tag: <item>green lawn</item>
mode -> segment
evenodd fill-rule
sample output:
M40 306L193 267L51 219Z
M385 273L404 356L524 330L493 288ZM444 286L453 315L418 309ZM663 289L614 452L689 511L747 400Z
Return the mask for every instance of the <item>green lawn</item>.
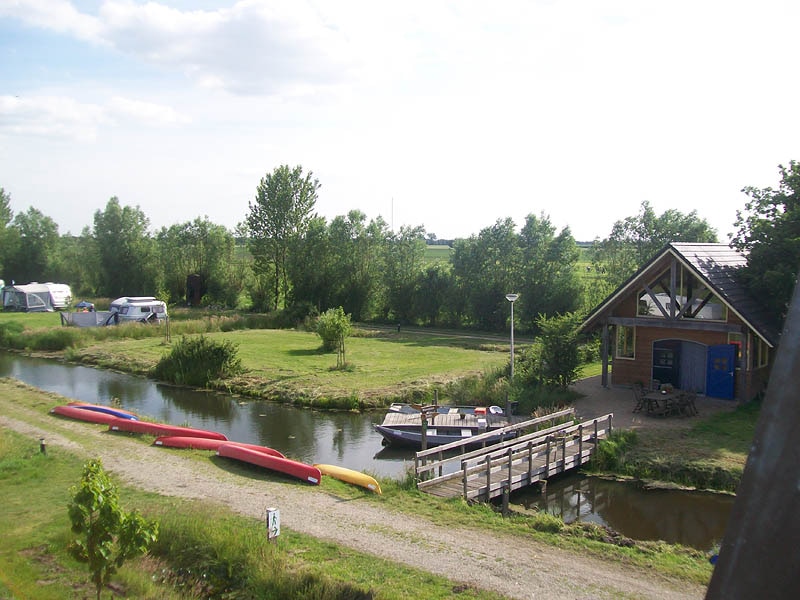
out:
M302 395L324 393L331 396L354 395L368 399L407 389L422 389L471 374L482 374L505 364L509 359L505 351L472 349L446 335L419 335L412 333L386 333L376 337L349 337L346 344L347 370L336 370L336 353L321 353L321 339L316 334L292 330L243 330L206 334L210 339L230 341L236 345L247 374L230 383L235 387L259 386L267 391L291 390ZM70 352L73 358L105 366L136 365L135 371L144 372L170 350L170 346L161 338L109 340Z

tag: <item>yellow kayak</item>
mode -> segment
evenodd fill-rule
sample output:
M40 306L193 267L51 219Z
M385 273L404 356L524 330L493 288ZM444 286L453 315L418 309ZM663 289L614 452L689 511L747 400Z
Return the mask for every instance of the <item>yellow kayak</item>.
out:
M322 464L314 464L313 466L319 469L322 474L338 479L345 482L364 487L378 494L382 494L379 483L372 477L367 474L336 465Z

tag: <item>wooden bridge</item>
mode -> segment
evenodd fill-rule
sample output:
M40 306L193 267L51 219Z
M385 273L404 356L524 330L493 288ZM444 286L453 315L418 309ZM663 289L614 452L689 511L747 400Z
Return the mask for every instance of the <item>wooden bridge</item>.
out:
M442 497L462 496L466 500L487 500L549 478L557 474L577 467L589 461L600 440L608 436L612 428L612 413L575 425L572 421L552 426L505 441L467 452L463 442L456 442L416 453L415 469L419 490ZM507 427L502 430L525 430L562 417L574 415L574 409L569 409ZM471 438L470 444L480 443L480 437L497 435L498 430ZM460 450L461 454L445 456Z

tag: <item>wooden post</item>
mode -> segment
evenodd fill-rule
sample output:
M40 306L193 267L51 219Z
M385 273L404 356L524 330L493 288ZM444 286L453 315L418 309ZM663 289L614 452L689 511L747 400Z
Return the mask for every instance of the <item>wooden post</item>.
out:
M532 441L528 441L528 464L529 462L528 471L528 484L532 483L533 468L532 445Z
M510 482L503 482L502 499L502 514L505 518L508 516L509 496Z
M443 467L442 463L443 459L443 453L440 451L438 454L438 459L440 463L438 471L438 475L440 478L443 474Z
M421 480L419 465L419 458L415 453L414 462L415 474L417 482L418 484Z
M579 426L579 451L578 456L579 454L578 466L583 465L583 426L582 422Z
M562 438L562 471L566 471L566 436L565 434Z
M463 496L465 501L469 500L468 499L468 483L467 478L468 460L461 460L462 472L463 481L462 479L463 488Z
M599 436L598 425L598 421L595 417L594 422L594 438L595 448L596 450L598 443L599 445L599 439L598 434Z
M552 436L548 436L546 442L546 460L545 479L549 479L550 473L550 462L551 444L551 440Z
M491 455L487 455L485 463L486 463L486 499L488 502L491 498Z
M511 487L512 477L512 473L513 451L513 447L508 447L508 468L507 466L508 473L508 486Z

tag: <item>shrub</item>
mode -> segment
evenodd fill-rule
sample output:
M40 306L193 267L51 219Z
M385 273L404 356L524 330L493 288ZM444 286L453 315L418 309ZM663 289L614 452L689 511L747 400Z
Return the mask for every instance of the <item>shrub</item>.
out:
M212 381L241 374L244 370L241 363L236 345L228 340L217 342L201 336L193 338L183 337L175 344L170 353L162 357L151 373L155 378L182 385L189 385L199 387L206 387Z

